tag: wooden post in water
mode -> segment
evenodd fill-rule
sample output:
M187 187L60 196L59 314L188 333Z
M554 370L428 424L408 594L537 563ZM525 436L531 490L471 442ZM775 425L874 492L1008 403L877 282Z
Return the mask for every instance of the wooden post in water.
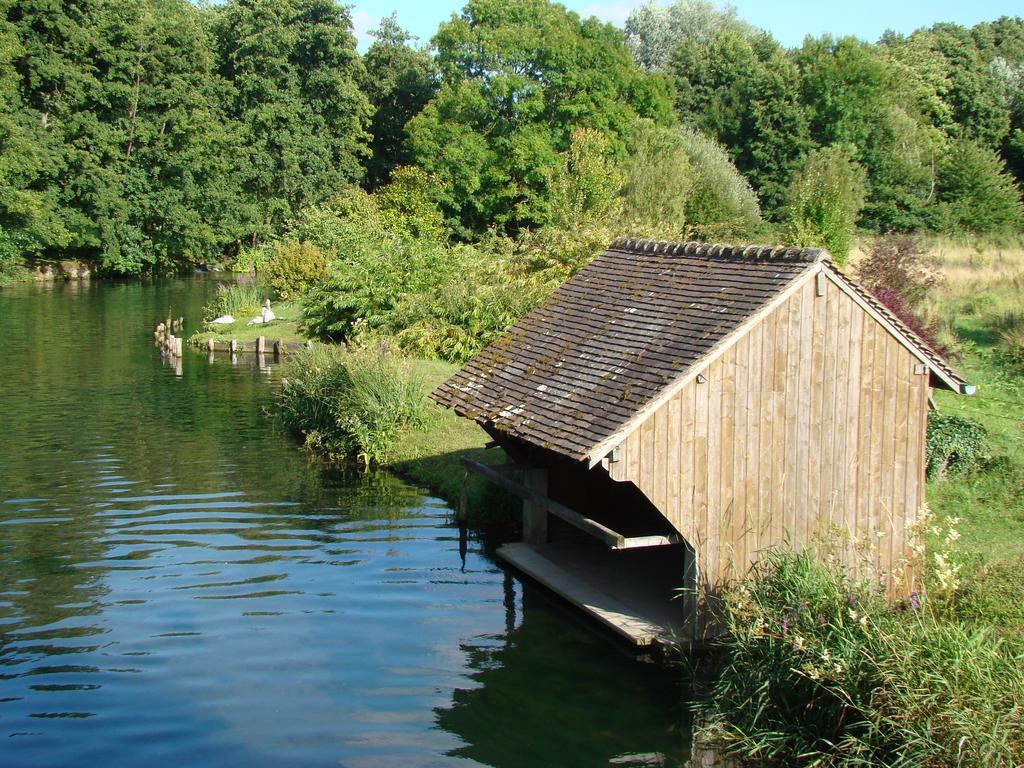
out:
M548 532L547 508L523 499L523 542L530 544L547 544ZM548 483L547 469L543 467L531 467L524 471L523 484L530 489L546 495Z
M234 356L237 352L237 348L238 344L237 340L233 339L229 343L229 352Z
M281 354L281 342L279 339L274 341L273 346L273 352L275 361L279 361Z
M256 351L257 355L263 355L265 351L265 337L259 336L256 341Z
M207 342L207 351L211 354L213 354L215 350L215 343L214 339L210 338Z

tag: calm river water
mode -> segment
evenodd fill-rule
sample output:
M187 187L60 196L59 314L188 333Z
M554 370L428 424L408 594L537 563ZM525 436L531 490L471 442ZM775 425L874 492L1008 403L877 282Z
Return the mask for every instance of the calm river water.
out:
M0 292L0 734L0 766L312 765L381 766L487 765L506 766L678 765L684 761L688 739L675 674L637 661L537 589L506 573L472 540L463 559L446 504L382 472L366 476L326 469L309 461L262 410L272 404L278 371L258 369L249 355L233 366L222 356L209 365L204 354L188 351L179 375L161 362L147 329L171 308L194 326L214 283L200 280L26 286Z

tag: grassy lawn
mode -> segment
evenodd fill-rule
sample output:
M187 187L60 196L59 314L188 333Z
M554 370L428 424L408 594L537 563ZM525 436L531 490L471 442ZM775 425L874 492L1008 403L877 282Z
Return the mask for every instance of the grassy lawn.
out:
M989 432L991 459L985 468L966 476L931 482L927 490L932 508L942 517L961 517L959 549L965 560L964 611L1018 638L1024 628L1024 372L1007 360L1006 330L1019 325L1024 317L1024 250L994 249L988 252L948 246L935 248L945 283L933 299L930 309L962 351L958 365L978 391L972 398L937 390L936 401L942 412L969 417L982 424Z
M253 341L262 336L269 340L280 340L302 343L308 338L301 327L302 307L300 302L282 302L272 306L276 319L267 324L247 325L249 319L258 315L258 310L249 315L241 316L232 325L206 325L187 340L190 344L202 346L211 338L216 341L227 342L233 339L242 342Z

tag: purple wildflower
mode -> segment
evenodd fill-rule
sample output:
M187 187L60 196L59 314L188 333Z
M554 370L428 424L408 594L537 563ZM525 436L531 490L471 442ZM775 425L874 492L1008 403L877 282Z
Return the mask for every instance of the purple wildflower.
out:
M910 606L912 610L916 611L920 609L920 603L917 592L912 592L909 598Z

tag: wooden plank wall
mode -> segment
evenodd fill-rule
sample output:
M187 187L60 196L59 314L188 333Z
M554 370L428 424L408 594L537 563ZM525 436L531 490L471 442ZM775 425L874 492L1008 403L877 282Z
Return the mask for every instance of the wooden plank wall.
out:
M830 280L824 280L824 296L818 296L813 277L703 372L706 382L691 381L625 440L608 470L614 479L634 482L697 550L701 581L712 589L747 572L762 550L776 546L829 548L848 563L886 580L892 595L910 592L909 576L901 572L896 579L888 578L910 555L906 529L923 500L928 375L914 372L918 360Z

